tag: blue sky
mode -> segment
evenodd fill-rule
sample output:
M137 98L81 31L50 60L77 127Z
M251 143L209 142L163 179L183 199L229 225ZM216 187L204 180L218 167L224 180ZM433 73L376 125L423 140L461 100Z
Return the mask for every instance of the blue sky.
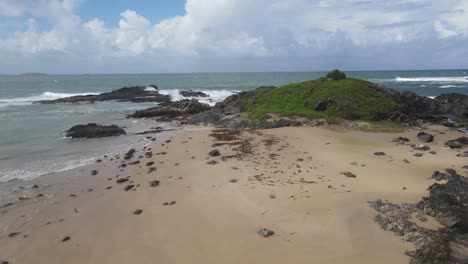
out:
M436 69L467 69L468 64L468 0L394 0L390 1L374 0L175 0L168 1L132 0L0 0L0 73L40 72L55 73L142 73L165 72L266 71L311 71L338 68L349 70Z

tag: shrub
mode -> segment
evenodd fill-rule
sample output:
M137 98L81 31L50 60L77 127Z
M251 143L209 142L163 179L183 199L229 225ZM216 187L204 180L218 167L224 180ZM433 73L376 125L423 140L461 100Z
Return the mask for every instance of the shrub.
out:
M337 69L334 70L326 74L327 79L336 80L342 80L346 78L346 74L345 73L340 71Z

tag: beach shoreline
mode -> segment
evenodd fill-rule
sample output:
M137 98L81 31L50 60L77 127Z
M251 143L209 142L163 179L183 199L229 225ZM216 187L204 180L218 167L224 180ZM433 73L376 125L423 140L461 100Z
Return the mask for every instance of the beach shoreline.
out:
M300 127L232 132L212 127L193 127L166 134L155 134L157 140L145 149L137 149L125 168L120 167L123 156L103 158L101 162L29 181L7 183L16 200L26 190L33 195L45 195L15 202L10 206L1 205L0 256L11 263L98 263L102 262L125 263L132 261L139 263L220 263L258 262L281 263L302 263L306 261L325 263L349 262L408 263L410 258L404 253L413 249L413 245L381 229L373 219L377 214L367 203L373 200L380 199L398 203L415 203L428 194L427 189L434 181L430 179L432 172L450 167L460 172L465 164L463 158L458 158L455 151L443 148L444 141L461 136L461 132L440 126L431 126L428 130L435 135L435 143L427 143L437 154L424 153L424 157L414 157L415 151L407 145L400 145L390 142L394 137L403 136L418 144L416 136L418 131L412 129L399 133L379 133L323 127ZM260 228L267 228L276 232L272 237L264 238L256 234ZM425 224L430 228L439 228L437 222L432 219ZM210 157L207 153L218 148L221 156ZM116 181L129 176L129 180L119 185ZM386 152L386 156L374 156L377 151ZM346 171L355 174L355 178L345 176ZM142 210L140 215L134 214L136 210ZM140 164L128 165L137 160ZM148 173L153 166L156 170Z

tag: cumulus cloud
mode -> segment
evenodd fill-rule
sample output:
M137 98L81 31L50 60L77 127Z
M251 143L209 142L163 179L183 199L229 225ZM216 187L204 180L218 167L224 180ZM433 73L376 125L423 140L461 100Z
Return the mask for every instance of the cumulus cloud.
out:
M0 71L17 71L21 69L37 70L42 66L47 71L91 71L138 71L151 72L158 71L269 70L315 70L335 67L361 69L416 68L453 67L461 65L456 56L435 57L440 55L441 50L450 54L465 54L467 45L444 45L445 38L455 38L454 43L465 43L468 39L468 0L429 1L425 0L396 0L392 1L360 0L186 0L185 14L160 21L154 24L134 10L122 10L121 18L115 26L107 25L99 17L84 22L77 13L77 8L83 0L0 0L0 17L24 17L24 29L4 36L0 35L0 55L15 61L7 66L0 63ZM47 19L52 24L48 27L38 26L37 19ZM69 66L50 66L57 61ZM438 58L439 65L428 65Z

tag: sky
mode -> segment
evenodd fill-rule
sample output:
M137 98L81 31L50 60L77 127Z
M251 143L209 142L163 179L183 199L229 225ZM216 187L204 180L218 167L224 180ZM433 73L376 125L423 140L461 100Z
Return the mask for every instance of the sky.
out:
M22 0L0 0L0 73L42 72L47 73L147 73L170 72L239 72L262 71L314 71L334 69L357 70L468 69L468 0L244 0Z

